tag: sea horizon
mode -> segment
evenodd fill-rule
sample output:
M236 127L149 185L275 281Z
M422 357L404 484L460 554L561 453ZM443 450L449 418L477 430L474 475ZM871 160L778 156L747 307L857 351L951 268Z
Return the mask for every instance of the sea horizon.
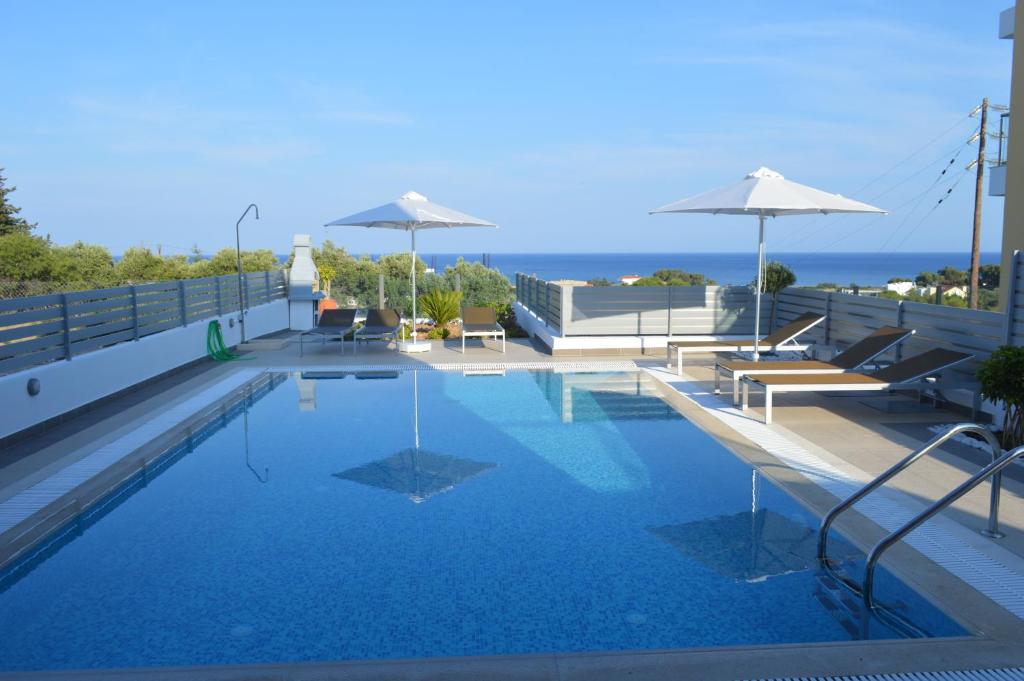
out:
M565 279L586 281L604 277L615 284L624 275L650 275L657 269L674 268L704 275L720 284L746 284L753 280L756 268L756 254L751 252L696 252L676 253L654 252L562 252L540 253L491 252L485 253L420 253L419 257L430 267L439 272L447 266L455 264L459 257L469 262L486 262L513 281L517 272L548 280ZM797 285L813 286L824 282L844 285L881 286L894 277L913 278L922 271L935 271L947 265L966 270L970 263L970 252L945 251L890 253L864 252L820 253L798 252L769 252L767 258L787 264L797 274ZM982 252L981 264L997 264L1001 261L999 252ZM381 254L366 254L376 260ZM282 262L289 256L281 254Z

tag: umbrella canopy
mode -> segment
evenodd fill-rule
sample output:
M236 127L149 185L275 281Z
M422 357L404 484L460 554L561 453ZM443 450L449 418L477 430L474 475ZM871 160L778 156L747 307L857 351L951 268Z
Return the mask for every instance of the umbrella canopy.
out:
M785 179L782 175L762 166L737 183L713 190L654 209L649 213L681 213L688 212L735 215L740 214L762 215L772 217L791 215L842 213L884 213L884 210L835 194L826 192Z
M402 195L399 199L377 207L329 222L324 226L350 226L401 230L411 232L411 242L412 264L411 270L413 315L413 342L415 346L416 302L416 232L422 229L468 227L498 227L493 223L431 202L423 195L411 191Z
M759 239L755 323L755 340L754 359L758 359L758 341L760 333L760 315L764 268L764 218L795 215L843 213L886 213L882 209L835 194L829 193L787 180L780 174L768 168L761 167L736 183L654 209L649 213L702 213L740 215L757 215L759 219Z
M358 226L370 228L381 228L408 231L431 228L474 227L498 227L494 223L430 202L425 196L413 191L404 194L398 199L374 208L332 221L325 226Z

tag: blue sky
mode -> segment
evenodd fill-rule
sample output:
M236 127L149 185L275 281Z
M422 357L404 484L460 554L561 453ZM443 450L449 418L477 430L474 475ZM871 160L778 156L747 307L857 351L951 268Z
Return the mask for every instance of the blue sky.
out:
M412 188L444 204L500 223L498 231L459 230L423 235L419 247L425 252L690 251L751 251L756 231L750 219L706 216L648 216L646 210L735 180L764 164L792 179L898 210L884 218L785 218L770 225L769 248L810 251L961 251L969 249L974 179L964 175L947 202L925 217L953 178L926 190L977 123L964 117L983 96L1008 104L1011 42L996 39L998 14L1011 1L940 2L827 2L347 3L11 3L4 7L5 103L0 109L0 160L24 215L60 243L81 239L105 244L116 253L133 244L163 244L165 252L185 252L195 243L206 253L234 243L233 224L250 200L260 204L263 220L244 224L243 245L286 251L295 231L333 239L356 253L405 249L401 234L320 226L331 219L385 202ZM999 250L1003 199L991 198L985 202L983 248ZM950 171L958 178L977 148L965 147ZM936 141L887 175L880 174L938 137Z

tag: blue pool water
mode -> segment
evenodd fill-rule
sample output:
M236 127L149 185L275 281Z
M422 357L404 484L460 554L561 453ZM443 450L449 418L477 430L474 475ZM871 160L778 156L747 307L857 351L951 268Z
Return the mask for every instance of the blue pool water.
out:
M282 374L167 455L162 466L135 480L104 506L70 526L33 560L0 572L0 669L13 670L247 663L689 647L898 637L902 633L861 614L854 599L817 572L813 564L814 518L797 503L664 403L649 378L640 373L566 374L521 371L497 377L425 372L313 380ZM964 631L920 596L886 574L878 593L898 614L929 635L961 635Z

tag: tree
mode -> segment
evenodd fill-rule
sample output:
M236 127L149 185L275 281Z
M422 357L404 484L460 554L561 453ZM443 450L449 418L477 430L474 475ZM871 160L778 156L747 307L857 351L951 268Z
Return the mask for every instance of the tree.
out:
M999 288L1000 282L1000 264L986 264L979 267L979 287L983 289L990 289L994 290Z
M50 244L44 239L25 232L12 232L0 237L0 278L18 281L46 281L51 279L54 265Z
M110 252L102 246L89 244L78 241L68 246L56 246L52 248L52 279L65 284L76 283L86 288L107 286L115 283L115 266Z
M601 277L591 279L587 282L590 286L595 287L605 287L613 285L607 278Z
M193 262L190 267L189 276L197 277L220 276L237 273L238 269L236 250L232 248L226 247L218 251L210 258ZM276 256L268 249L241 251L242 272L259 272L277 269L280 265Z
M957 269L951 266L946 266L937 271L938 278L942 285L947 286L962 286L968 284L968 272Z
M769 327L770 330L774 328L776 318L778 297L784 289L796 283L797 278L794 272L785 264L775 261L768 261L765 265L762 292L770 294L772 298Z
M933 272L920 272L915 278L915 284L920 287L928 287L937 285L941 282L939 275Z
M888 284L907 282L912 281L912 280L902 277L893 277L888 280Z
M663 268L655 271L652 276L662 281L664 284L674 286L698 286L713 285L715 281L706 279L705 275L693 273L689 273L679 269L669 268Z
M136 283L189 278L189 268L186 256L175 256L161 257L144 247L134 247L126 250L115 268L117 279L123 283Z
M667 285L666 281L660 278L653 276L649 276L645 277L642 277L633 282L632 286L637 286L641 287L648 286L663 286ZM688 284L679 284L683 286Z
M442 276L447 288L454 290L457 274L460 280L460 287L465 305L478 306L498 307L512 302L514 298L511 285L507 278L497 269L489 268L478 262L467 262L460 257L454 266L447 266Z
M977 372L981 395L987 399L1002 405L1004 414L1001 443L1004 448L1009 449L1024 443L1024 348L1006 345L999 348L987 359L982 362Z
M338 275L332 266L328 264L325 264L317 267L322 288L322 289L327 297L330 297L331 283L333 279Z
M21 208L15 206L8 201L8 195L16 190L16 187L4 187L6 179L2 174L4 169L0 167L0 236L5 236L11 234L30 234L37 225L28 223L24 218L18 217Z

